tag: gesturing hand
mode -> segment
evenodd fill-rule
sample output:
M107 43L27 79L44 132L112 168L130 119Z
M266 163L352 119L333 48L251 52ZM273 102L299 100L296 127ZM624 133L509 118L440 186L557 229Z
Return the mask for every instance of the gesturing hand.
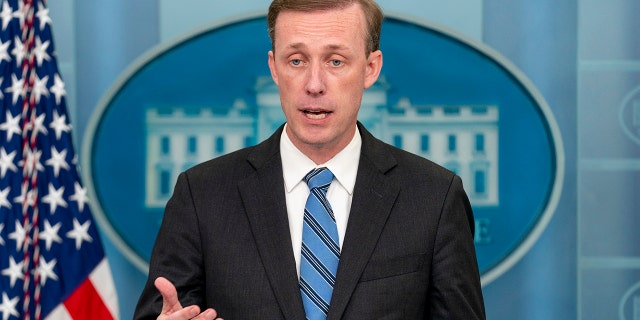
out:
M159 320L184 320L188 319L207 320L215 320L213 319L224 320L217 317L217 313L214 309L210 308L200 313L200 309L197 305L188 306L183 308L178 299L176 288L170 281L163 277L157 277L154 284L163 297L163 306L161 314L156 318Z

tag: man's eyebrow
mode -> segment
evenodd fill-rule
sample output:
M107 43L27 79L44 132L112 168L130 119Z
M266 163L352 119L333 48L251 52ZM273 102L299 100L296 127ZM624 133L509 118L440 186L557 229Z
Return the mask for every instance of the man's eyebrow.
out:
M331 44L324 47L328 48L326 49L335 50L348 50L348 47L338 44ZM293 49L297 49L306 48L306 45L303 43L299 42L297 43L293 43L287 46L287 48Z
M303 47L305 47L305 45L304 44L299 42L300 43L293 43L287 46L287 48L295 49L299 49Z
M347 47L343 45L335 44L330 44L332 45L328 45L327 47L332 50L348 50L348 47Z

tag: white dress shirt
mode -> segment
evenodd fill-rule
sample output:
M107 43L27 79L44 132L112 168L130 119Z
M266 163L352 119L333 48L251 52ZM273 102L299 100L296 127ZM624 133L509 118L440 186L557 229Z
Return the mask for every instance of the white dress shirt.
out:
M281 136L280 147L286 196L286 203L292 243L298 276L300 272L300 265L304 209L309 192L309 188L303 179L308 172L315 168L327 167L335 176L328 190L327 196L334 213L338 231L340 248L342 248L343 241L346 230L352 199L358 166L362 141L358 129L349 144L341 151L326 163L317 165L293 145L287 134L286 127Z

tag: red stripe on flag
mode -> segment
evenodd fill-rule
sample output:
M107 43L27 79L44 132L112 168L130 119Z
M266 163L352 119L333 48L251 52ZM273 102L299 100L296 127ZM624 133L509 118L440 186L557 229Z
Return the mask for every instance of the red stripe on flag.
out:
M114 319L107 307L89 279L86 279L64 303L65 306L72 319L92 319L109 320Z

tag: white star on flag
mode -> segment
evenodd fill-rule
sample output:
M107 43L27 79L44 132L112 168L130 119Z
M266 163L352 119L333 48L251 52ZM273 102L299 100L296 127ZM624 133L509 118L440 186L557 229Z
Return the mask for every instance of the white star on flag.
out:
M80 224L77 219L74 219L73 224L73 230L67 233L67 237L75 239L76 249L80 249L81 245L82 245L83 241L91 242L93 240L91 236L87 232L90 225L90 221L87 221L81 225Z
M45 161L45 164L53 167L55 177L58 177L61 168L62 169L69 170L70 168L66 160L67 150L65 149L60 152L56 150L55 146L51 146L51 158Z
M12 95L12 103L15 105L20 97L25 98L26 94L23 90L24 84L24 80L22 79L18 79L16 75L12 73L11 77L12 81L11 87L5 89L6 94L7 93L11 93Z
M17 263L14 259L13 257L10 257L9 263L9 267L3 270L2 271L2 275L5 276L9 277L10 281L10 286L14 288L15 282L19 279L24 279L23 268L23 262Z
M0 208L5 207L9 209L11 209L11 204L8 200L8 195L11 190L9 187L4 188L6 189L0 190ZM5 243L2 241L2 237L0 237L0 245ZM3 224L0 224L0 231L2 231Z
M77 202L78 208L81 213L84 209L85 204L89 202L89 200L87 196L87 192L86 188L83 188L80 184L76 182L74 185L74 191L75 191L73 195L68 198L72 201L73 201Z
M54 95L56 99L56 105L60 105L63 96L66 96L65 86L63 82L58 74L57 73L54 77L54 83L50 90L49 91L54 94ZM57 110L54 110L55 114L57 115ZM55 122L55 117L54 120Z
M44 258L39 261L39 265L36 271L40 276L40 282L41 286L45 286L48 279L57 280L59 279L53 270L57 262L56 259L54 259L48 262Z
M14 49L10 52L14 55L16 63L16 66L19 67L26 55L24 45L20 38L16 36L14 39Z
M38 18L40 22L40 29L44 29L47 23L48 24L52 22L52 21L49 15L49 9L47 9L40 3L38 3L38 11L36 15Z
M50 213L54 215L58 206L67 208L67 202L63 198L64 186L57 189L50 183L48 187L48 194L42 198L42 202L50 205Z
M8 2L3 1L2 6L2 10L0 13L0 18L2 21L2 30L4 31L7 27L10 21L12 20L13 16L13 11L11 7Z
M58 223L52 227L49 220L45 220L44 229L39 235L39 239L45 241L46 250L50 250L53 243L62 243L62 238L58 234L59 231L63 223Z
M7 320L12 316L18 317L19 315L18 310L17 312L16 306L19 301L19 298L17 297L10 299L7 295L7 294L3 292L2 295L2 302L0 305L0 312L3 316L3 320Z
M49 127L53 129L55 129L54 130L56 134L56 139L60 139L62 135L63 132L70 132L71 130L71 125L66 124L66 116L62 115L61 117L57 112L58 111L54 111L53 118ZM57 101L57 96L56 99Z
M4 61L2 60L11 61L11 58L9 54L8 53L8 48L11 43L10 41L4 42L3 43L0 39L0 62Z
M16 151L13 151L9 154L8 155L4 148L0 148L0 177L4 178L8 170L15 172L18 170L13 161L16 155Z
M19 114L14 117L12 116L10 111L7 110L6 115L5 122L1 123L0 126L0 130L7 131L7 140L11 140L14 134L21 134L22 131L19 125L19 122L21 118Z
M32 90L32 95L34 95L36 100L35 99L36 103L39 103L41 98L43 95L48 97L49 93L48 89L47 88L48 76L46 76L41 79L36 76L34 82Z
M39 67L45 60L49 61L50 57L47 52L47 48L48 48L50 42L45 40L44 44L39 37L36 37L36 43L34 51L34 53Z
M25 236L30 229L28 226L25 229L17 220L15 223L15 227L14 232L9 234L9 239L13 239L16 243L16 251L20 251L27 247L30 243L30 239L25 237Z

